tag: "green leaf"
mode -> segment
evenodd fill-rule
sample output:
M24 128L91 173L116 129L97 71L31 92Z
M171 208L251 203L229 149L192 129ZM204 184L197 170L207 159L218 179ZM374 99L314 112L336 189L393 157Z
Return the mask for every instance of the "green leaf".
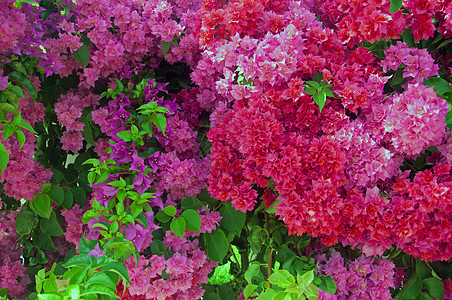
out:
M80 289L79 285L73 284L75 285L70 285L66 290L66 294L68 295L69 299L79 299L80 297Z
M163 114L157 113L159 114L155 114L151 115L150 119L153 124L159 129L161 130L161 132L165 135L166 126L167 126L166 118Z
M410 278L404 285L402 289L395 297L395 299L416 299L421 290L423 286L423 281L415 274L417 273L413 273L413 274Z
M57 185L53 185L50 190L48 194L50 198L54 203L61 204L64 202L64 193L63 189L59 186Z
M165 245L162 241L158 240L154 240L151 245L151 252L156 255L160 255L165 253L166 249Z
M437 50L447 45L452 42L452 39L448 39L444 41L435 49Z
M86 141L89 144L94 145L94 137L92 129L92 127L86 124L85 124L83 128L83 137Z
M116 285L106 274L102 273L95 273L91 277L90 276L86 282L86 285L96 284L100 284L105 285L112 288L113 290L116 286Z
M7 166L9 161L9 155L6 149L2 143L0 141L0 174L4 174L3 173Z
M64 200L62 204L63 208L69 209L72 208L73 204L73 194L71 190L69 189L64 189Z
M333 294L336 293L337 287L333 278L329 275L322 275L318 277L321 279L321 282L319 286L318 287L322 290L328 292L329 294Z
M56 248L51 238L51 236L43 232L39 231L38 231L34 233L32 237L33 243L35 246L43 250L47 250L56 251Z
M37 96L37 91L35 87L29 77L23 73L15 71L12 71L8 76L10 80L15 82L20 86L26 90L28 94L32 97L32 99L36 100Z
M116 78L115 79L115 83L116 81L117 89L120 91L118 92L123 92L124 90L124 86L120 80Z
M198 199L194 197L185 197L181 202L181 209L185 210L186 209L192 209L196 210L202 207L203 206L202 202Z
M398 11L401 8L402 4L402 0L390 0L390 13L394 13Z
M273 295L272 300L292 300L292 298L289 293L288 293L284 291L281 291L277 292L277 293Z
M171 221L170 228L172 232L181 238L182 238L184 232L186 228L186 220L181 216L176 219L174 219Z
M19 113L17 109L12 105L9 103L0 103L0 110L6 112L13 114L13 115L17 115Z
M245 288L243 292L245 299L246 299L253 294L256 289L259 286L252 284L248 284Z
M279 286L280 287L285 288L290 285L290 284L295 283L295 279L293 275L291 274L286 270L278 270L273 273L272 273L268 279L268 280L271 284L275 284Z
M33 207L35 212L40 216L47 219L50 217L51 211L51 202L50 198L47 194L43 194L41 195L37 195L34 200L33 203Z
M40 221L40 228L42 231L50 236L59 236L64 234L64 232L56 219L56 213L52 212L49 219L42 218Z
M226 237L224 232L220 229L217 229L210 233L205 234L206 241L207 253L208 258L214 261L221 262L227 253L228 251L229 244Z
M162 41L162 51L164 55L166 55L170 48L171 44L171 42L168 42Z
M122 131L117 133L117 136L123 140L127 142L133 140L132 135L132 133L131 132L126 130L127 131Z
M77 187L72 188L73 197L75 201L75 203L79 205L82 209L83 208L86 202L86 192L81 186L77 186Z
M230 232L234 232L235 233L240 234L241 231L245 223L246 218L246 214L241 211L237 210L233 207L232 206L230 202L224 203L219 212L222 217L220 221L220 225L224 228Z
M425 286L428 290L430 295L436 299L443 299L444 291L444 286L441 280L433 277L431 277L423 280L423 282Z
M53 294L47 293L49 294L38 294L38 296L37 296L39 300L61 300L64 298L61 295L57 294Z
M249 265L248 270L246 271L244 276L246 280L249 284L255 283L253 284L259 284L265 281L264 275L262 273L260 269L261 264L257 261L252 261Z
M423 84L429 87L433 87L434 91L439 95L443 95L447 93L448 92L452 92L452 88L450 84L447 81L440 77L436 76L435 76L428 79L424 80Z
M404 70L406 67L402 65L400 66L399 66L392 78L391 80L391 84L389 84L393 87L400 84L404 81L403 74Z
M168 205L170 206L167 206L163 208L163 212L169 216L174 217L176 215L177 211L177 210L174 206Z
M63 264L63 267L68 268L72 267L89 266L92 262L94 258L94 256L90 256L78 255L76 256L74 256L67 261L67 262Z
M321 113L325 104L326 100L326 93L324 92L319 93L321 94L315 94L313 97L314 101L318 106Z
M17 234L18 238L24 235L28 235L38 224L38 220L35 213L25 210L23 210L17 215L15 223L15 227Z
M130 284L129 276L126 268L124 264L125 263L119 262L112 262L114 263L110 263L104 266L102 269L103 272L112 272L117 274L124 280L128 283Z
M96 283L97 284L93 284L89 285L85 292L80 295L83 296L90 294L99 295L106 295L112 297L116 299L117 297L115 293L115 290L104 285Z
M72 53L72 55L76 61L80 62L84 69L88 64L90 59L90 55L88 46L85 44L82 45L82 46Z
M161 210L156 213L155 218L159 221L163 223L166 223L171 220L171 217L166 214Z
M198 232L200 231L201 223L201 219L199 215L195 210L191 209L188 209L184 211L183 210L182 217L184 217L186 221L186 226L187 230L194 232Z

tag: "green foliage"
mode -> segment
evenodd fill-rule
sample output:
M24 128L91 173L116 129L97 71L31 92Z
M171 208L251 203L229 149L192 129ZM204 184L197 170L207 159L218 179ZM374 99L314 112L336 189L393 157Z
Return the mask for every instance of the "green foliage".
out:
M321 73L317 73L313 76L315 81L306 81L304 89L305 93L312 96L314 101L318 105L320 113L321 112L326 102L326 97L335 97L331 90L333 86L327 82L323 80L323 76Z

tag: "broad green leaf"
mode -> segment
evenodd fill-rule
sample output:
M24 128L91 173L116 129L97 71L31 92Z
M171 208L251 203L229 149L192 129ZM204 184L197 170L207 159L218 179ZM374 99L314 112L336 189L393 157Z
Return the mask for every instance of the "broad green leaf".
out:
M17 109L12 105L9 103L0 103L0 110L4 111L5 112L12 113L10 114L17 115L19 113Z
M166 55L170 48L171 44L171 42L168 42L162 41L162 51L164 55Z
M18 237L29 234L38 224L38 220L34 212L23 210L17 215L15 223L15 227L17 234Z
M93 284L89 285L85 292L84 292L80 295L83 296L90 294L99 295L105 295L110 296L116 299L117 297L115 293L115 290L104 285L95 283L97 284Z
M64 202L64 193L63 189L59 186L57 185L53 185L50 190L48 194L50 198L54 203L61 204Z
M166 223L170 221L171 219L171 217L166 214L161 210L156 213L155 218L156 219L161 222L164 223Z
M198 232L200 231L201 223L201 219L199 215L195 210L191 209L187 209L182 213L182 217L184 217L186 221L186 226L187 230L194 232Z
M163 114L157 113L156 114L152 114L150 118L151 122L159 129L160 129L164 136L165 134L166 127L167 125L166 118Z
M37 91L35 87L29 77L21 72L13 71L8 76L10 80L15 82L20 86L26 90L28 94L32 97L32 99L36 100L37 96Z
M51 238L51 236L41 231L36 231L32 236L32 240L34 245L39 248L43 250L47 250L56 251L56 248Z
M313 97L314 101L318 106L321 113L325 104L326 100L326 93L324 92L319 93L321 94L315 94Z
M252 284L248 284L245 288L243 292L245 299L246 299L253 294L256 289L259 286Z
M284 291L281 291L277 292L277 293L273 295L272 300L292 300L292 298L289 293L288 293Z
M423 286L423 281L414 273L410 278L404 285L402 289L395 297L395 299L416 299Z
M233 207L232 206L230 202L224 203L219 212L222 217L220 221L220 225L224 228L230 232L234 232L235 233L240 234L245 223L246 218L246 214L241 211L237 210Z
M221 229L217 229L210 233L205 234L206 241L207 253L208 258L214 261L221 262L227 253L228 251L229 244L226 237L224 233Z
M273 298L277 293L276 291L271 289L267 289L267 290L259 295L258 300L273 300Z
M176 219L173 219L170 224L170 228L172 232L181 238L182 238L184 232L186 228L186 219L181 216Z
M15 129L15 127L13 125L7 124L5 126L4 124L3 131L3 141L7 139L14 133Z
M130 284L129 276L126 268L124 264L125 263L118 262L114 262L104 266L102 269L103 272L112 272L117 274L124 280L128 283Z
M87 279L86 284L88 286L94 284L98 284L105 285L112 288L113 290L116 286L116 285L106 274L102 273L96 273Z
M64 200L62 204L61 204L64 208L68 209L72 208L73 204L73 194L71 190L69 189L64 189Z
M424 80L423 84L429 87L433 87L434 91L439 95L443 95L448 92L452 92L452 88L451 86L447 81L440 77L436 76L435 76L428 79Z
M185 197L181 202L181 209L192 209L196 210L202 207L203 205L200 200L194 197Z
M391 81L390 85L393 87L400 84L404 81L403 74L405 68L407 68L403 65L399 66L392 78Z
M262 273L260 269L261 263L257 261L254 261L250 263L247 271L246 271L244 276L246 280L249 284L251 284L253 280L253 278L258 278L263 280L261 281L265 281L264 275ZM256 284L260 284L262 282L256 282Z
M88 46L85 44L82 45L82 46L72 53L73 58L82 64L83 68L84 68L88 65L90 58L90 54Z
M79 285L73 284L75 285L71 285L66 289L66 293L67 295L70 299L79 299L80 297L80 289Z
M275 284L279 286L280 287L285 288L291 284L295 282L295 280L294 276L290 274L287 270L278 270L273 273L272 273L268 279L268 280L271 284Z
M176 215L177 211L177 210L174 206L168 205L170 206L167 206L163 208L163 212L169 216L173 217L174 216Z
M72 191L75 203L79 205L82 209L83 208L86 202L86 193L84 189L80 186L78 186L73 188L72 187Z
M33 203L33 207L36 213L40 216L47 219L50 217L51 211L51 203L50 198L47 194L43 194L41 195L37 195L34 200Z
M444 291L444 286L441 280L433 277L431 277L423 280L423 282L425 286L428 290L430 295L436 299L443 299Z
M57 294L53 294L47 293L49 294L38 294L38 296L37 296L39 300L63 300L63 297L61 295Z
M89 125L84 125L83 130L83 137L88 144L94 145L94 137L92 127Z
M9 155L6 149L2 143L0 141L0 174L3 174L8 164L9 160Z
M318 287L324 291L328 292L329 294L333 294L336 292L337 288L337 287L333 278L329 275L322 275L318 277L321 279L321 282L319 286Z
M156 255L160 255L165 253L166 249L165 245L162 241L158 240L154 240L151 245L151 252Z
M48 219L42 218L40 221L40 228L42 231L50 236L59 236L64 234L64 232L56 219L56 215L53 211Z
M130 141L132 141L133 137L132 139L132 134L131 132L126 130L127 131L122 131L117 133L117 136L123 140L127 142Z
M124 86L120 80L116 78L115 77L116 86L117 84L117 89L121 92L125 91L124 90Z
M394 13L398 11L401 8L402 4L402 0L390 0L390 13Z
M62 265L66 268L81 266L89 266L92 262L94 258L95 257L91 256L77 255L78 256L74 256L71 258L65 263Z

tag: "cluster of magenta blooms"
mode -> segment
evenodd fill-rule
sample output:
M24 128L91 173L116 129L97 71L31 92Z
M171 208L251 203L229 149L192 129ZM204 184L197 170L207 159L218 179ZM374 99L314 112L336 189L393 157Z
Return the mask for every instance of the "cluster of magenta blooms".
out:
M111 158L137 172L134 188L141 193L151 188L157 190L152 205L159 208L176 204L184 197L195 196L206 187L213 197L224 201L231 199L235 209L250 211L261 200L269 205L278 198L277 213L293 235L307 233L329 246L339 243L358 247L366 255L379 255L394 245L409 254L427 261L448 260L452 257L452 202L452 140L444 122L450 106L431 89L421 84L423 80L438 74L438 66L427 51L411 48L400 42L386 50L386 59L380 61L363 47L351 48L364 41L372 42L388 37L397 39L404 29L410 27L416 41L432 37L435 29L448 39L452 34L452 5L448 0L432 1L414 0L402 2L412 14L389 14L389 0L348 1L340 0L318 1L245 1L78 0L68 15L54 14L45 20L38 17L42 9L24 4L20 10L13 7L14 0L7 0L1 6L0 63L6 63L10 54L37 56L46 76L56 74L65 77L77 69L81 84L60 97L54 108L61 125L65 126L61 141L63 150L77 154L83 147L83 124L80 120L84 108L93 107L92 121L101 127L102 137L95 141L94 148L100 159ZM115 134L126 129L134 103L124 95L102 107L93 90L97 82L108 82L109 87L116 88L114 78L126 79L146 68L156 68L163 59L171 63L184 62L192 69L191 78L196 86L166 100L155 96L166 89L164 83L145 90L146 97L169 109L167 135L155 133L163 151L146 159L140 158L135 147L127 145ZM214 266L187 231L182 239L167 231L163 243L176 254L168 259L155 255L140 255L138 266L130 260L125 263L132 283L125 296L134 299L199 299L203 293L202 286ZM400 284L393 263L384 258L361 257L355 261L346 261L337 253L319 256L319 273L332 275L338 287L336 296L321 292L321 299L390 298L389 288ZM26 131L26 142L22 149L12 137L3 142L10 156L8 167L1 177L6 194L18 200L29 200L53 175L33 159L36 137ZM15 212L1 212L0 225L0 287L7 287L11 296L24 297L29 279L21 262L14 226ZM91 204L62 211L66 223L65 236L54 243L62 256L84 236L95 239L99 236L97 229L87 225L80 226L83 214ZM303 83L320 71L338 97L328 98L322 111L304 91ZM404 160L414 158L434 145L440 152L429 158L434 169L417 173L412 181L400 168ZM139 224L121 229L141 252L152 243L153 213L148 211L148 229ZM210 156L201 155L194 128L200 126L198 115L210 112L211 129L208 135L212 147ZM397 69L402 63L406 66L404 92L386 95L382 92L389 77L382 72ZM19 111L31 125L44 119L45 107L27 96L19 102ZM116 174L103 183L94 185L93 199L105 205L115 192L107 183L118 179ZM198 211L202 221L201 232L212 232L221 220L219 213L203 208ZM80 35L91 40L89 65L85 68L69 54L81 47ZM164 54L161 49L162 42L171 42L175 36L181 39ZM0 70L0 89L6 88L7 79ZM252 80L252 84L239 84L238 77ZM154 170L150 176L141 175L146 167ZM31 77L35 87L39 89L39 77ZM169 280L161 276L164 269L172 275ZM440 21L437 29L431 24L432 17ZM260 200L256 186L265 190ZM72 0L62 0L63 4L72 5ZM99 248L92 254L102 255ZM112 146L110 155L104 151ZM270 177L274 187L268 187Z

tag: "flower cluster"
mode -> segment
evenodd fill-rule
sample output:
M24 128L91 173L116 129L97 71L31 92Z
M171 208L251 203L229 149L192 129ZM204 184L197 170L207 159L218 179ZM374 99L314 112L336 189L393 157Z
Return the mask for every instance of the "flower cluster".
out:
M388 69L397 70L402 63L406 68L404 69L403 76L409 84L422 83L424 80L433 76L437 76L439 68L435 63L435 61L427 51L427 49L417 49L409 47L407 44L399 41L396 45L391 46L385 50L386 59L381 62L381 64L385 73Z
M337 290L333 297L326 292L322 292L319 299L392 299L389 288L394 287L395 265L389 260L385 258L375 258L361 256L354 260L346 260L342 258L339 252L335 252L327 259L323 253L318 259L318 273L332 276L337 286Z

